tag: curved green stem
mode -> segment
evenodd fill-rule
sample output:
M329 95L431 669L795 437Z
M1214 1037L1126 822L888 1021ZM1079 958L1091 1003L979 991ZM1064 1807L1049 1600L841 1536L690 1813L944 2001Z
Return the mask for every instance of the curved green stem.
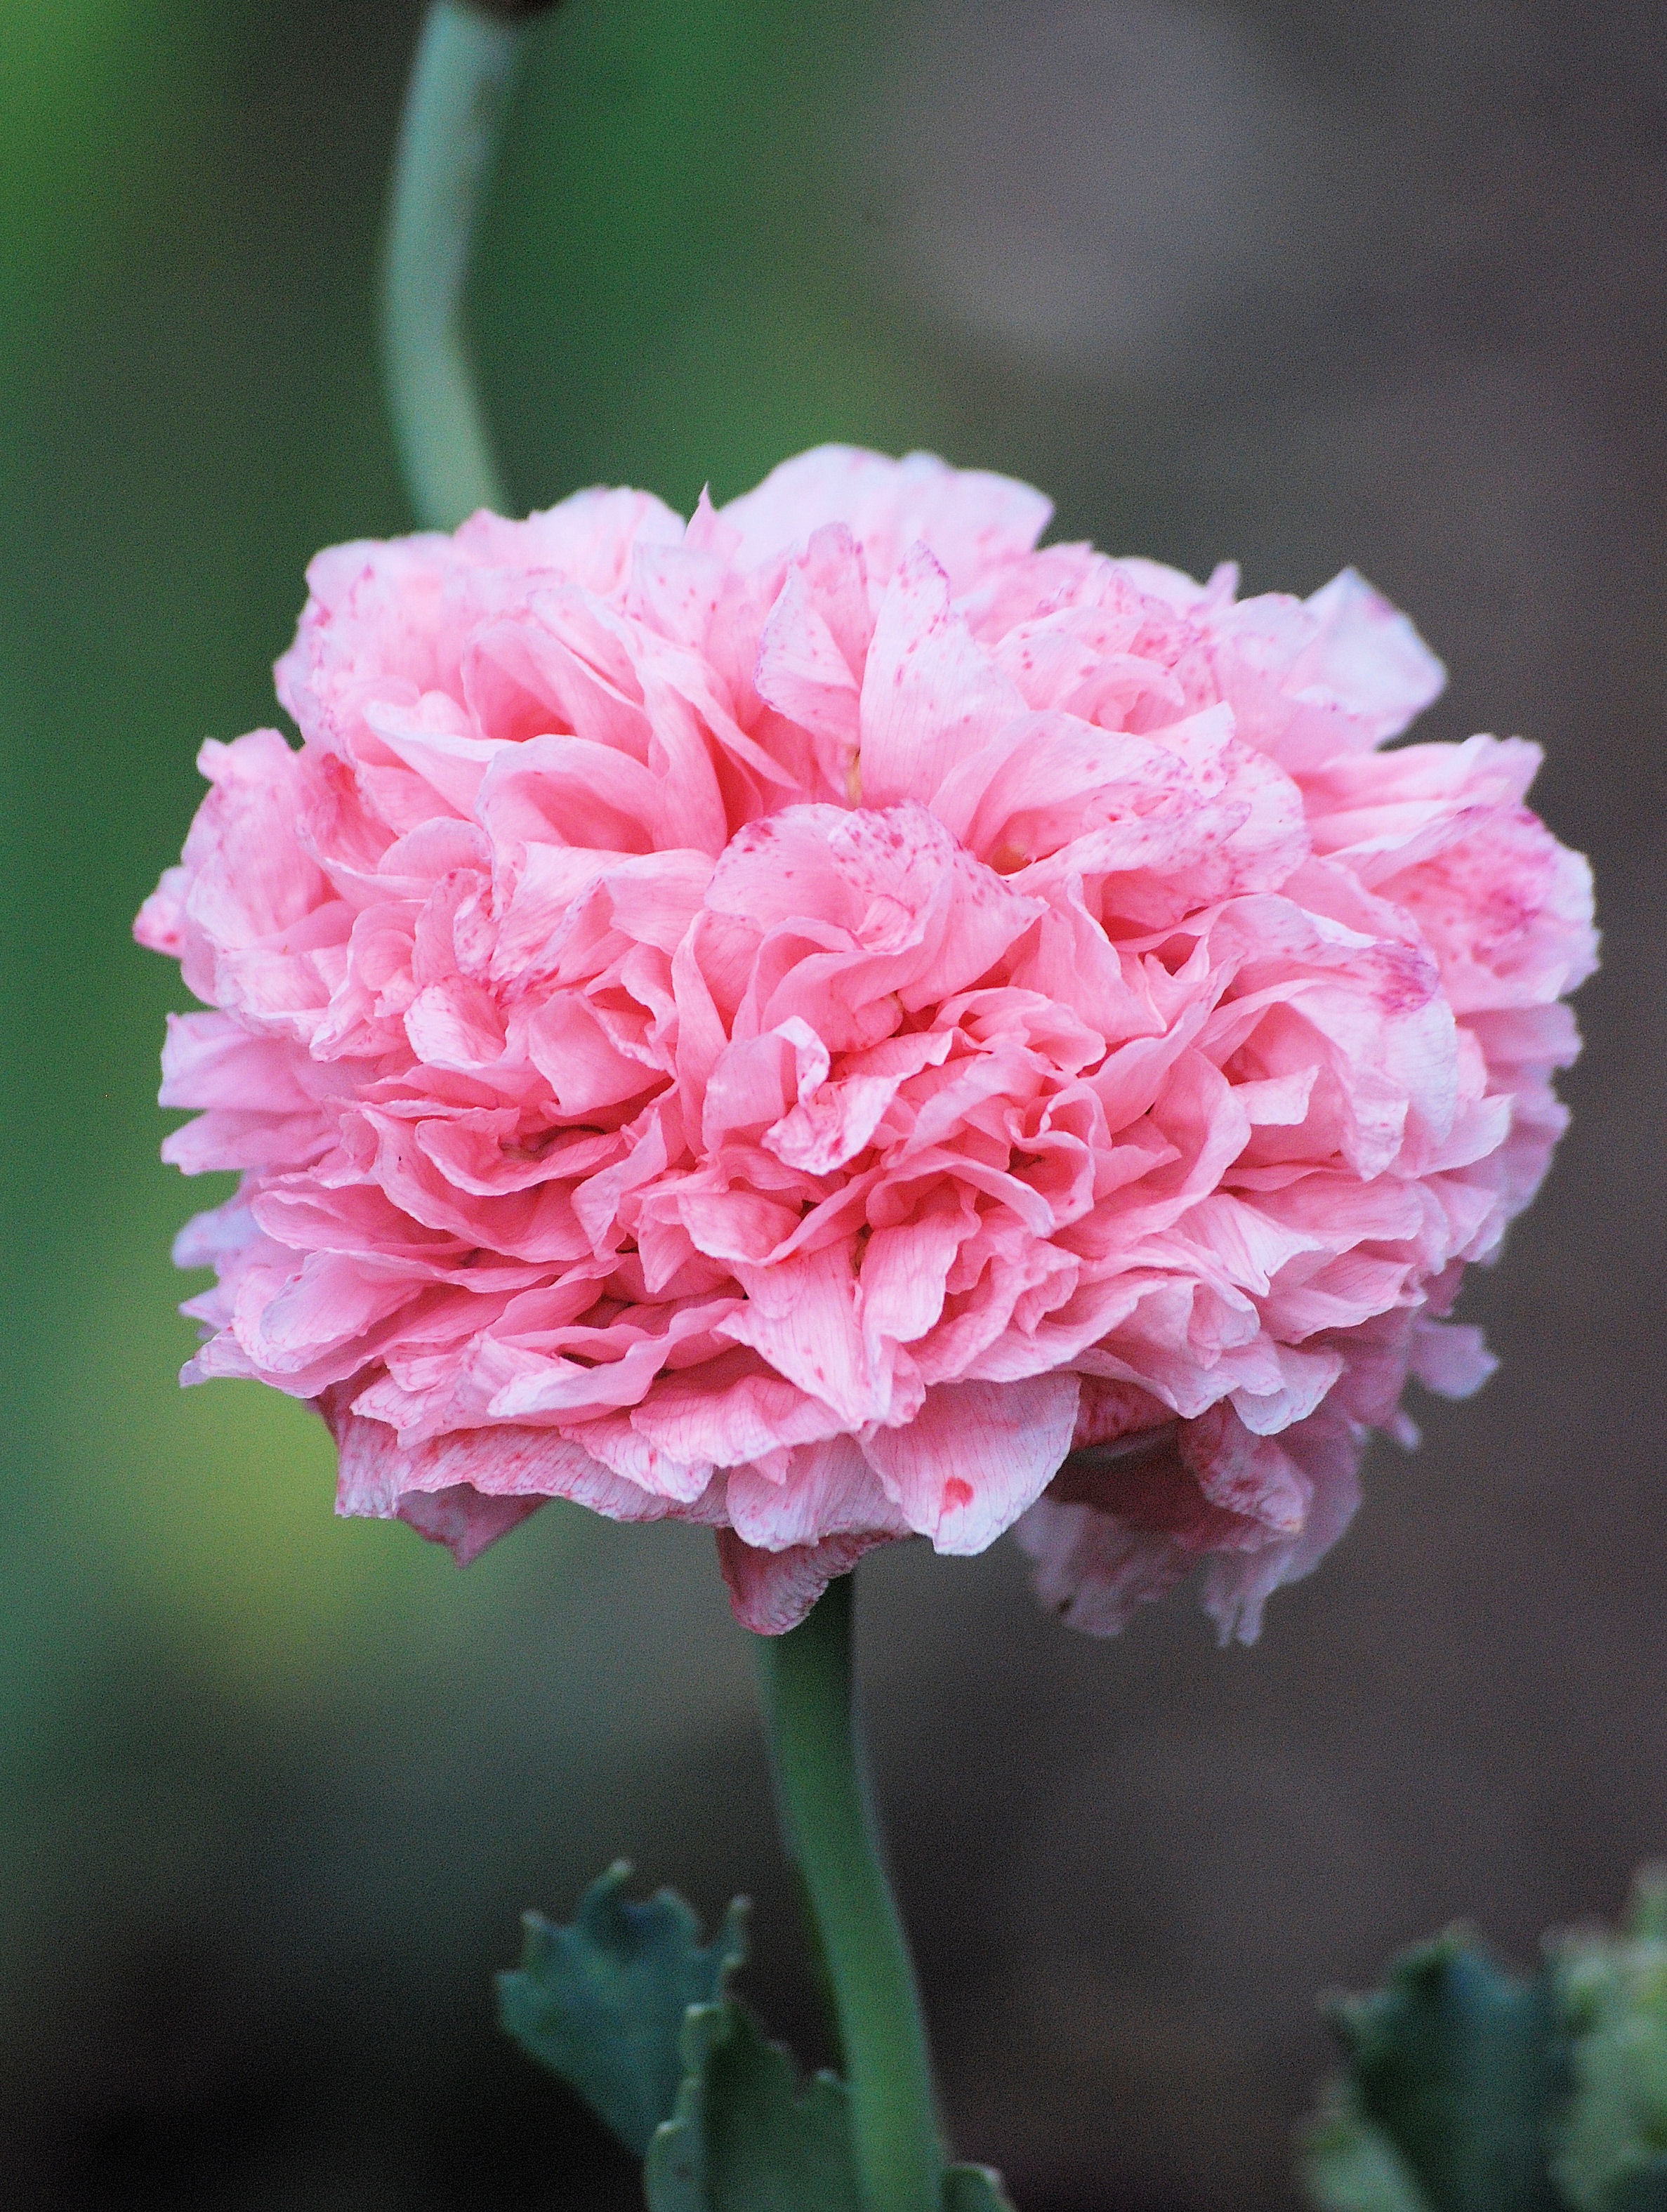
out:
M784 1636L757 1638L758 1670L784 1840L808 1895L837 2014L850 2094L855 2152L864 2212L940 2212L945 2158L916 1982L903 1929L886 1875L852 1698L853 1577L848 1575L833 1583L804 1623Z
M521 27L455 0L435 0L424 25L406 98L395 159L383 281L383 343L387 390L400 459L418 519L426 526L451 529L480 506L503 512L505 501L461 328L462 296L475 221L490 155L505 107Z

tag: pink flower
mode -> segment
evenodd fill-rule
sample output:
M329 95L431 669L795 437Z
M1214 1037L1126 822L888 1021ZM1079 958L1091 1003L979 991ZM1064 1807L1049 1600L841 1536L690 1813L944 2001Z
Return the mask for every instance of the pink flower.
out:
M1514 738L1379 750L1436 694L1443 672L1406 622L1348 571L1305 603L1069 546L1032 550L1049 507L1027 487L938 463L822 448L686 526L648 495L591 491L542 515L323 553L277 687L303 744L266 730L203 750L211 793L137 927L210 1009L171 1022L161 1101L201 1110L163 1148L184 1170L240 1170L239 1195L183 1232L179 1261L216 1269L188 1380L250 1375L318 1405L340 1445L340 1510L402 1517L465 1559L554 1495L624 1520L678 1516L713 1525L738 1613L754 1628L783 1630L868 1546L918 1532L946 1553L976 1553L1016 1522L1049 1601L1099 1630L1207 1559L1206 1601L1226 1632L1252 1635L1268 1590L1306 1569L1348 1521L1367 1430L1411 1431L1396 1409L1406 1375L1463 1393L1488 1371L1475 1331L1441 1327L1466 1261L1488 1258L1540 1180L1563 1118L1549 1080L1578 1045L1563 997L1594 963L1589 872L1523 805L1539 755Z

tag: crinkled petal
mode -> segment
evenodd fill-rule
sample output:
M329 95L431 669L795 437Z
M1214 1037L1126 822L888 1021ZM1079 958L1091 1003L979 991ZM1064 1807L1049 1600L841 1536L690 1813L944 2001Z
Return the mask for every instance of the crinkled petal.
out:
M1412 1441L1405 1383L1466 1394L1491 1364L1475 1329L1446 1323L1469 1262L1492 1257L1541 1181L1567 1116L1553 1086L1579 1047L1564 1000L1596 959L1590 872L1528 810L1538 750L1515 738L1384 748L1439 689L1442 669L1405 619L1349 570L1305 601L1071 545L1035 550L1049 507L1031 488L939 461L822 447L687 525L646 494L587 491L544 514L323 552L277 685L301 745L266 729L201 751L208 795L136 927L204 1007L170 1023L161 1099L193 1115L163 1148L186 1172L234 1170L238 1195L183 1231L175 1256L214 1275L186 1304L203 1338L184 1380L252 1376L322 1407L339 1443L342 1510L404 1518L466 1558L550 1495L624 1521L676 1516L713 1527L742 1617L779 1632L868 1545L919 1531L946 1553L976 1552L1018 1521L1048 1602L1104 1631L1195 1566L1223 1634L1252 1636L1269 1593L1311 1565L1347 1522L1371 1431Z

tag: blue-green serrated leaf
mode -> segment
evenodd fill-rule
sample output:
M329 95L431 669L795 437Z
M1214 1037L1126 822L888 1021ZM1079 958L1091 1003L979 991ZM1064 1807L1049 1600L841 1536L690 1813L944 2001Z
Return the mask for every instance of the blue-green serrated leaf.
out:
M999 2174L992 2168L970 2164L950 2166L945 2175L942 2199L944 2212L1013 2212Z
M1549 1974L1526 1981L1502 1971L1466 1933L1455 1930L1397 1959L1382 1990L1335 2005L1332 2021L1348 2057L1348 2078L1360 2116L1384 2131L1435 2212L1559 2212L1548 2169L1549 2126L1562 2075L1563 2048Z
M1304 2130L1299 2144L1299 2171L1305 2196L1317 2212L1431 2212L1429 2200L1386 2131L1364 2118L1348 2084L1334 2083L1321 2112Z
M1658 1871L1641 1875L1620 1932L1579 1931L1553 1943L1552 1958L1558 1991L1571 2037L1572 2093L1559 2132L1554 2172L1560 2189L1574 2212L1667 2212L1667 1884Z
M715 1942L702 1947L697 1918L680 1897L664 1888L646 1903L633 1903L619 1894L631 1869L619 1861L586 1891L572 1927L558 1926L532 1912L524 1917L525 1940L520 1966L496 1977L501 2024L527 2053L561 2075L633 2153L646 2154L657 2127L672 2113L684 2072L680 2039L690 2007L710 2005L724 1994L729 1975L745 1958L745 1900L733 1901Z
M801 2088L793 2061L782 2047L769 2042L753 2016L733 1998L689 2012L682 2046L685 2073L672 2118L658 2130L648 2152L644 2176L648 2212L861 2212L851 2152L848 2092L835 2076L820 2073Z

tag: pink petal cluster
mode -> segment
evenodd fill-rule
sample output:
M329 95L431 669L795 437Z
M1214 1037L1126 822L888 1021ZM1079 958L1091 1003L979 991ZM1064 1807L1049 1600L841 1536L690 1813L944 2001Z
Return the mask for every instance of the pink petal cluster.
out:
M1349 571L1304 602L1068 545L1034 550L1050 508L1027 486L937 462L824 447L686 525L649 495L591 491L542 514L323 553L277 690L304 742L266 730L203 749L210 794L137 927L210 1009L172 1021L161 1101L201 1110L164 1147L185 1171L240 1170L239 1194L183 1232L179 1261L216 1270L187 1379L251 1376L319 1406L339 1443L341 1511L401 1517L467 1559L551 1496L627 1521L675 1516L713 1525L740 1618L780 1632L868 1546L920 1533L945 1553L975 1553L1016 1522L1046 1599L1081 1626L1108 1631L1200 1562L1222 1632L1253 1635L1266 1593L1309 1566L1348 1521L1367 1430L1397 1426L1405 1376L1463 1393L1488 1369L1475 1332L1443 1325L1465 1262L1488 1257L1539 1182L1564 1117L1550 1084L1578 1046L1564 995L1593 965L1589 872L1523 805L1539 755L1515 738L1382 749L1439 690L1443 672L1407 623Z

